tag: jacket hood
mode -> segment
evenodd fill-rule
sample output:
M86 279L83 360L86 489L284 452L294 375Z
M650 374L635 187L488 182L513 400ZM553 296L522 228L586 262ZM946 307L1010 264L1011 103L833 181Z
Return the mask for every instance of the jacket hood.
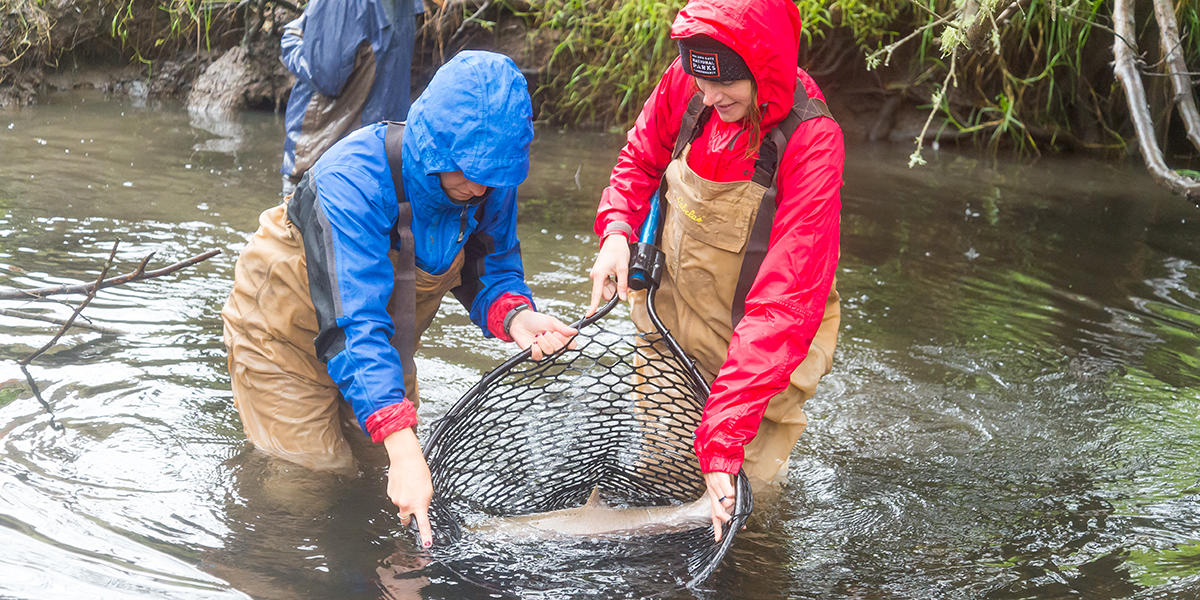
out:
M706 35L731 48L744 60L752 73L757 87L758 103L762 109L764 130L781 121L793 105L796 81L801 21L798 10L790 0L691 0L678 14L671 28L671 38L678 39L699 35Z
M480 51L462 51L440 68L410 109L406 127L406 145L411 139L426 174L461 171L470 181L491 187L514 187L523 182L529 172L529 146L533 137L531 102L525 78L511 59L496 53Z

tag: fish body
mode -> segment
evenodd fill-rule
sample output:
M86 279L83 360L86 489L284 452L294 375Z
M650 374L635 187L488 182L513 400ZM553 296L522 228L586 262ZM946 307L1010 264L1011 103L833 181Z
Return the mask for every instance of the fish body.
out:
M503 535L507 537L524 538L622 536L651 535L693 529L711 523L711 510L706 496L687 504L662 506L615 508L607 505L600 499L598 488L594 488L587 502L583 506L534 514L490 519L470 529L478 533Z

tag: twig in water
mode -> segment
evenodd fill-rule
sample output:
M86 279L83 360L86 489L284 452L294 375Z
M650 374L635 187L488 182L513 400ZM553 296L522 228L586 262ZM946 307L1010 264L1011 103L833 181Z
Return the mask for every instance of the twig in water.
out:
M29 356L19 361L20 366L25 366L53 346L70 327L79 314L94 298L104 280L105 276L112 265L119 242L115 241L109 256L98 277L88 294L51 340L42 347ZM144 267L144 260L139 270Z
M156 270L146 271L145 267L154 254L152 253L143 258L136 270L127 274L88 284L66 285L25 290L0 290L0 299L18 299L41 298L49 295L75 293L91 293L95 287L101 289L126 283L154 278L172 273L180 269L206 260L221 253L220 249L213 249L168 266Z
M21 319L34 320L63 325L67 321L52 316L26 312L22 311L0 308L0 316L6 316ZM90 330L106 334L114 334L121 333L119 330L94 324L90 322L78 322L71 325L78 328ZM80 315L86 321L88 319Z

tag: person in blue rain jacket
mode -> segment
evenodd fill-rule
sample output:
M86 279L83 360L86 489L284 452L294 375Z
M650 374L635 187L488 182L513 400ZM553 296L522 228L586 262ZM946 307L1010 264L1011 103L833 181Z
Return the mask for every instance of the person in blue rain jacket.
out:
M261 213L259 228L237 260L233 290L222 312L234 400L250 442L267 453L314 469L353 473L355 462L341 428L342 420L355 421L374 442L383 444L390 460L387 491L405 523L415 517L424 543L432 543L427 514L432 491L429 471L415 435L417 386L412 360L416 340L433 319L444 293L452 291L484 334L515 342L539 360L569 344L576 331L555 318L536 311L525 280L516 230L516 187L527 177L532 136L531 107L526 81L510 58L488 52L464 51L442 66L412 107L407 125L380 123L361 128L334 145L313 165L284 204Z
M410 73L415 35L415 15L423 12L423 0L312 0L301 16L285 26L281 44L281 61L296 78L285 112L285 142L281 169L284 194L289 193L303 175L327 149L344 136L364 125L384 120L405 120L410 104Z

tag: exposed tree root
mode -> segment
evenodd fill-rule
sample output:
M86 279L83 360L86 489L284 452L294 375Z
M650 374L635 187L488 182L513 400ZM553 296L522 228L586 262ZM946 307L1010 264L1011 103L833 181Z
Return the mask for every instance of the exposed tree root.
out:
M1130 117L1135 128L1140 150L1150 175L1160 184L1200 205L1200 181L1182 175L1167 166L1155 135L1155 126L1150 111L1140 73L1135 62L1136 43L1134 17L1130 0L1115 0L1113 11L1114 28L1116 32L1113 49L1115 59L1114 72L1123 87L1130 112Z
M1173 6L1169 0L1154 0L1155 16L1160 32L1160 44L1165 65L1168 70L1175 93L1175 100L1182 121L1184 122L1188 138L1196 150L1200 152L1200 114L1192 89L1192 85L1181 49L1181 41Z

